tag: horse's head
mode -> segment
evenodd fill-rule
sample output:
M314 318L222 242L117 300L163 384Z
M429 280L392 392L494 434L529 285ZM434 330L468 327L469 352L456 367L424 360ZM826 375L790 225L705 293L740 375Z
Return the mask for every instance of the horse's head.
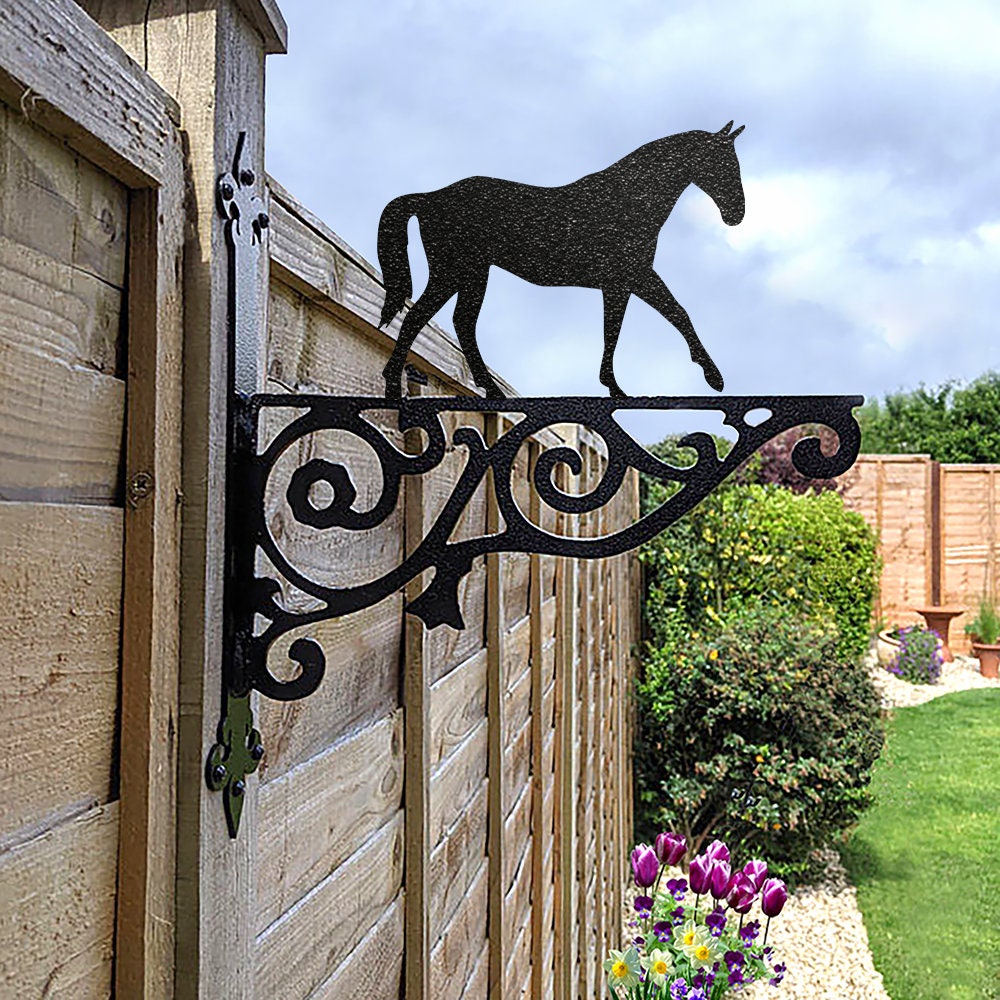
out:
M716 133L699 133L700 147L692 160L693 173L692 182L710 196L719 209L723 220L727 225L734 226L743 220L745 212L745 201L739 164L735 149L735 139L746 126L732 129L734 123L731 121Z

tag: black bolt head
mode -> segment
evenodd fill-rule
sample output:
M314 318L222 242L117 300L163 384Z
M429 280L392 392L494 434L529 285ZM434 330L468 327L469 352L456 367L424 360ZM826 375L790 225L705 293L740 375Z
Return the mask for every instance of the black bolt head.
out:
M245 783L242 779L235 781L232 787L232 794L239 797L243 795L245 791Z
M269 217L267 213L260 213L258 219L259 224L261 229L268 229L270 222Z
M255 176L252 170L248 169L243 169L240 174L240 183L244 186L249 186L253 184L255 180Z
M250 756L256 761L260 761L264 754L264 748L262 744L257 743L250 748Z
M220 187L221 194L224 200L228 200L232 199L235 193L234 189L231 183L227 181L223 181Z
M216 764L212 771L212 776L216 782L221 783L225 778L227 773L225 766L221 764Z

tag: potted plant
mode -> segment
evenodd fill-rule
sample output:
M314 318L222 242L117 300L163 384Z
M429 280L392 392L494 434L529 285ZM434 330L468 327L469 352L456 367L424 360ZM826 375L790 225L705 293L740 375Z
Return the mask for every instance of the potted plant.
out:
M997 679L1000 675L1000 616L992 602L985 595L980 599L978 614L964 629L971 637L973 654L979 660L982 677Z

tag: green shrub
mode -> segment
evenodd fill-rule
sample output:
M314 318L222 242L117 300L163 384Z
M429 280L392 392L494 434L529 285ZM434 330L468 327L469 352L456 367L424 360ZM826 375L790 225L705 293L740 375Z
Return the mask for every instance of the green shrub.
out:
M642 549L641 557L647 569L646 619L650 637L656 645L664 639L663 623L676 608L694 631L714 631L721 628L728 615L744 606L761 604L788 608L811 619L835 621L839 632L839 656L858 657L867 651L879 574L876 535L859 514L847 510L837 492L797 494L777 486L726 484ZM662 501L667 492L656 482L647 486L646 509Z
M707 838L723 838L740 856L765 856L788 879L802 874L808 853L851 825L869 805L870 768L881 749L883 738L879 699L866 669L853 659L839 656L836 629L800 620L779 609L764 605L731 614L726 628L713 640L695 637L678 611L661 620L661 645L649 651L637 689L639 706L635 761L637 836L648 841L662 828L682 831L695 852Z

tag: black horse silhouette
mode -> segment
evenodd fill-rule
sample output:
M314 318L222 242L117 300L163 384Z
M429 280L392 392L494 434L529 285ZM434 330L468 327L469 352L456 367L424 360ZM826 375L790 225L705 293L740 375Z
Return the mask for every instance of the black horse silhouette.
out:
M658 234L684 189L693 182L714 200L726 225L740 224L746 207L734 141L745 126L733 130L731 121L718 132L688 131L645 144L609 167L561 187L541 187L487 177L470 177L434 192L404 195L388 203L380 218L377 248L387 290L379 327L384 327L402 310L413 289L406 246L408 218L416 214L429 269L428 285L404 318L392 356L383 371L387 398L400 398L403 364L417 333L456 292L454 326L475 381L492 399L504 396L485 366L477 344L476 326L492 264L533 283L548 286L578 286L602 289L604 301L604 349L599 378L613 397L625 397L614 376L613 358L628 300L633 293L662 314L686 338L692 360L702 366L707 383L718 392L723 389L723 378L699 339L687 314L652 267Z

